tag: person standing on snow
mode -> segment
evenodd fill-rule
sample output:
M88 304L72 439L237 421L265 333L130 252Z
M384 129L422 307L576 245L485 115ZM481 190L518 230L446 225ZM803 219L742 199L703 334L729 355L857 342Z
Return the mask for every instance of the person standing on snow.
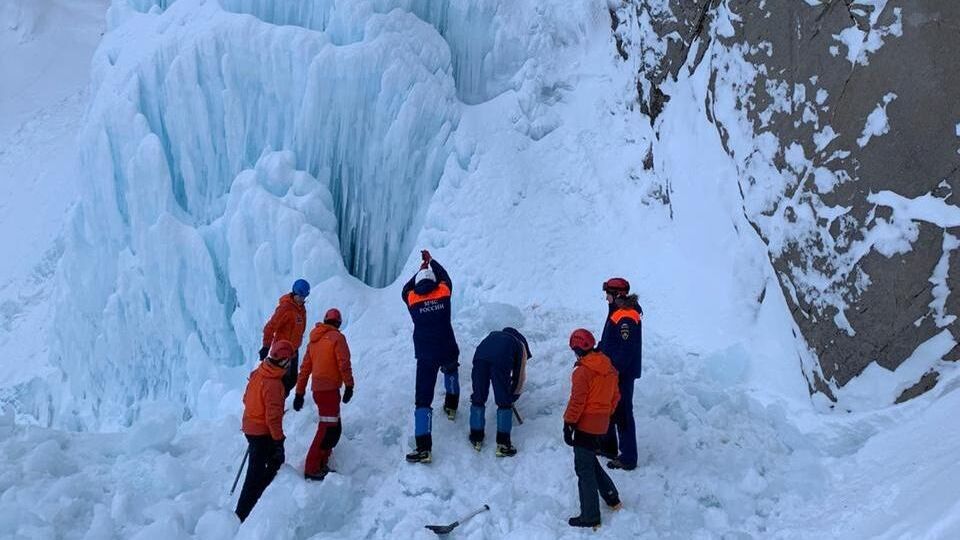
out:
M616 487L598 461L596 455L599 450L601 439L607 431L610 417L620 398L616 371L607 356L595 349L595 339L587 329L577 329L570 336L569 345L578 357L572 375L571 395L564 415L564 441L574 448L574 464L577 477L581 512L579 516L568 519L569 526L598 528L601 521L598 493L609 507L618 510L622 507Z
M293 407L295 411L301 410L304 404L304 397L308 378L311 378L312 394L319 411L319 423L317 431L306 457L304 475L307 480L322 480L330 470L328 466L329 458L342 433L342 425L340 417L340 387L345 386L342 402L346 404L352 399L354 386L349 349L344 335L339 331L342 321L340 311L334 307L326 312L323 323L318 323L312 331L297 381Z
M306 327L306 315L305 302L310 293L310 285L305 279L297 279L294 283L291 292L283 295L279 300L276 310L264 327L263 334L262 347L259 352L261 361L265 358L273 342L277 340L286 340L293 345L295 352L287 373L283 376L284 396L288 395L296 383L298 371L299 350Z
M612 469L634 470L638 461L636 430L633 409L633 398L635 381L641 375L642 341L642 327L643 311L638 303L637 296L629 294L630 286L628 281L622 278L611 278L604 283L603 287L609 306L609 311L598 349L609 357L618 373L621 399L612 417L609 429L602 443L601 453L612 460L606 465Z
M415 421L416 450L406 455L407 461L413 463L429 463L432 459L432 403L438 370L444 374L445 399L444 410L450 420L455 419L460 394L458 368L459 350L451 324L451 305L452 283L446 270L425 250L421 252L422 262L420 269L403 287L402 296L407 306L414 324L413 338L416 358Z
M473 392L471 396L470 425L469 440L477 451L481 450L484 437L485 417L485 405L491 384L497 406L497 417L496 453L497 457L513 457L517 451L511 441L513 404L520 395L525 379L525 369L527 360L532 357L526 338L516 329L508 327L500 331L491 332L478 346L473 359L472 374Z
M285 393L282 378L296 352L292 344L286 340L276 340L257 368L251 374L243 397L244 409L242 421L242 429L249 443L247 472L235 512L241 522L245 520L285 460L284 445L285 438L282 423L284 413Z

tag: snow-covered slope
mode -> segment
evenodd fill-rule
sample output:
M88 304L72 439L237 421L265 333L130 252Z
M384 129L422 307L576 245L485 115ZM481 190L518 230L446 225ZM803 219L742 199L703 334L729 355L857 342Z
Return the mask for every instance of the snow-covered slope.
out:
M10 404L23 414L22 418L50 422L52 410L45 395L44 381L56 381L61 377L49 361L53 276L64 247L62 232L68 209L77 197L75 137L82 122L86 102L90 60L104 30L106 0L54 1L9 0L0 4L0 136L0 248L4 254L0 259L0 348L21 360L8 362L0 372L0 404Z
M23 536L81 538L429 538L423 524L446 521L485 502L493 509L457 531L471 538L583 537L564 524L577 507L571 457L559 434L572 361L565 338L577 325L599 330L606 310L599 284L613 274L629 277L645 310L645 361L635 398L642 466L615 476L627 509L605 517L605 536L652 538L810 538L915 534L946 537L960 526L945 494L960 476L960 466L943 457L960 446L954 436L934 438L957 399L955 380L901 408L853 416L826 416L814 411L800 367L804 350L760 239L745 217L735 169L705 111L709 72L685 74L665 89L673 99L658 121L659 138L635 104L635 63L617 57L605 2L416 0L295 3L243 0L115 1L106 17L111 27L93 61L91 108L80 132L79 194L56 279L55 360L64 377L17 398L21 414L49 410L54 428L28 427L6 414L0 421L0 530ZM312 408L286 416L288 462L244 526L238 527L227 492L245 445L239 432L240 396L255 357L261 324L295 276L314 282L307 313L311 324L330 305L342 308L357 380L356 398L344 408L344 437L333 456L336 473L319 485L301 481L302 459L315 427ZM519 456L505 461L469 449L465 417L435 422L435 462L427 468L401 462L412 438L413 353L409 318L398 294L420 247L430 248L455 279L454 316L466 389L472 350L488 331L510 324L524 329L533 350L526 393L517 405L527 421L514 430ZM937 476L911 466L910 455L937 465ZM922 494L924 512L911 511L907 503Z

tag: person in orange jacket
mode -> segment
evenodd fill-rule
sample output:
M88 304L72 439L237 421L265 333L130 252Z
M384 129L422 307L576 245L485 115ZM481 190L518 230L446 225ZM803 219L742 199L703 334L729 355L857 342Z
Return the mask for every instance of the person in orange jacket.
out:
M596 349L595 337L587 330L578 328L570 336L569 345L578 357L572 375L572 385L570 398L564 414L564 441L574 448L574 466L577 475L581 514L568 520L569 526L598 528L601 521L598 493L608 506L616 510L622 507L616 486L601 466L597 458L602 439L607 433L611 416L620 398L617 373L608 357Z
M279 300L274 313L264 327L263 332L262 347L259 352L261 361L265 358L273 342L277 340L286 340L292 344L296 353L283 379L283 385L286 397L294 386L297 378L299 357L299 353L306 327L306 315L305 302L310 293L310 285L305 279L299 279L294 282L291 292L283 295Z
M297 380L293 407L296 412L303 408L307 379L311 378L312 394L319 411L319 424L306 458L304 475L307 480L322 480L330 470L328 464L333 449L339 441L342 431L340 415L340 387L345 386L342 402L346 404L352 399L354 386L349 349L345 337L339 330L342 323L342 317L339 309L333 308L326 312L323 323L318 323L311 333L305 356Z
M278 340L273 343L264 359L251 374L243 397L244 409L242 421L242 430L248 441L249 466L235 512L241 522L245 520L285 460L284 443L285 438L282 423L284 413L285 393L281 379L296 352L290 341Z

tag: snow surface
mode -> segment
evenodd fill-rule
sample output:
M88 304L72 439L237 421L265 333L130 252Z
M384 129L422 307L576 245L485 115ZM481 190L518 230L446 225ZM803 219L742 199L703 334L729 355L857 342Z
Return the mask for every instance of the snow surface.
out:
M81 124L88 97L89 62L103 32L106 0L52 1L10 0L0 3L0 103L0 242L6 255L0 259L0 347L30 361L6 362L0 373L0 405L10 403L25 414L45 422L51 421L51 408L37 405L43 398L42 380L61 377L49 360L50 340L45 337L51 328L54 273L64 248L63 228L68 209L77 196L75 136Z
M947 429L960 399L958 373L943 364L940 384L931 392L899 407L829 415L807 395L810 355L800 340L763 244L743 213L780 195L776 191L740 193L738 159L758 148L733 134L731 159L707 116L707 64L662 88L672 99L654 127L635 107L637 59L621 63L610 36L607 2L328 1L305 4L242 0L116 1L105 16L110 29L92 61L93 84L89 112L61 129L79 129L80 163L70 166L81 189L61 244L55 235L1 240L29 257L56 245L36 313L55 312L51 361L22 371L23 384L0 419L0 535L34 538L432 538L422 525L446 522L486 502L493 509L457 529L458 538L590 538L565 526L577 506L571 454L559 435L573 359L565 344L569 330L581 325L599 331L606 310L599 284L614 273L630 278L645 308L644 372L635 399L642 466L632 473L613 473L627 509L604 517L603 535L621 538L948 538L960 532L960 513L952 489L960 480L960 433ZM239 428L242 389L254 361L261 325L294 276L314 283L307 311L312 324L328 306L340 306L354 359L357 394L344 409L344 435L332 462L338 472L319 485L302 482L302 460L316 424L312 408L285 416L288 462L243 527L234 519L229 487L245 447ZM413 353L409 318L397 291L415 267L420 246L430 248L455 279L454 316L466 389L473 348L489 331L510 324L524 329L533 350L526 391L518 406L526 421L513 432L520 454L509 461L469 449L466 418L435 422L435 463L411 467L401 460L412 442ZM843 404L890 403L891 394L935 363L952 338L946 332L930 342L897 372L868 373L855 381L864 391ZM893 206L897 231L919 218L951 222L954 206L884 192L872 202ZM40 176L35 189L73 199L52 176ZM712 108L733 115L734 94L719 93ZM46 146L25 142L20 148L73 148L60 138ZM0 339L20 338L33 328L19 324ZM730 76L749 76L749 66L732 64ZM37 138L59 131L41 125ZM655 168L643 167L649 149ZM18 280L16 268L0 275Z

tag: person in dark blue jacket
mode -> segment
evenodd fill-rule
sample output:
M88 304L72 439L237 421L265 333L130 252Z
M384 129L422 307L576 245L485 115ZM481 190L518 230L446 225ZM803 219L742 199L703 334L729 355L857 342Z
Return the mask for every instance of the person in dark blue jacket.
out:
M471 396L470 425L469 439L477 451L481 450L484 437L485 417L485 404L492 384L497 410L497 448L496 453L497 457L512 457L518 452L511 442L513 404L522 392L525 376L526 361L532 357L526 338L516 329L508 327L500 331L491 332L478 346L473 359L472 374L473 392Z
M445 399L444 411L452 421L455 417L460 395L458 368L459 350L451 324L451 304L452 282L446 270L425 250L421 252L423 262L420 269L405 285L402 292L403 299L408 308L414 324L413 338L416 358L415 421L416 450L406 456L407 461L415 463L427 463L431 462L432 442L432 404L438 371L444 374Z
M621 398L613 414L608 432L603 441L601 453L610 458L608 467L614 469L632 470L636 468L638 459L635 421L633 413L634 382L641 374L642 342L642 326L643 312L636 295L629 295L630 286L628 280L621 278L611 278L603 284L609 306L608 316L598 348L610 358L619 375L619 387Z

